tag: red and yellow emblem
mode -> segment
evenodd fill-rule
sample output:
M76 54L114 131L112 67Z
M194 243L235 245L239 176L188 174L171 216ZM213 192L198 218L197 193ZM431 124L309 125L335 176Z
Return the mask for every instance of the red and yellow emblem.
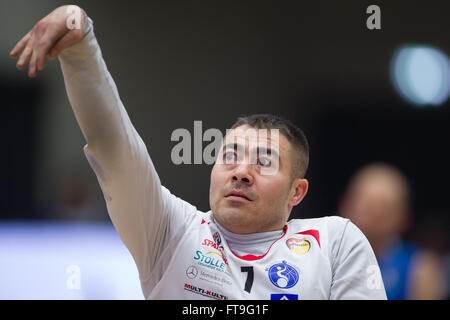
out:
M304 238L289 238L286 242L287 247L293 252L297 254L303 254L307 253L310 249L311 245L310 242L303 237Z

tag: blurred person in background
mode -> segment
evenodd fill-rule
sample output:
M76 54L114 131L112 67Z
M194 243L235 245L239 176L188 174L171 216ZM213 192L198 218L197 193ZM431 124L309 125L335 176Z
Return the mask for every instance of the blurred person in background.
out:
M432 251L439 255L439 257L442 263L442 268L444 275L444 298L448 300L450 299L450 246L448 235L450 230L449 229L450 224L448 212L442 211L429 210L423 214L424 218L420 219L415 223L412 234L412 240L417 243L420 243L421 247Z
M365 234L372 246L377 257L386 289L388 299L398 300L413 299L444 299L444 278L441 264L437 255L434 251L422 247L408 242L403 239L405 232L409 230L411 222L410 187L406 178L398 169L391 165L383 163L373 163L362 168L353 176L348 187L339 205L339 214L355 223Z

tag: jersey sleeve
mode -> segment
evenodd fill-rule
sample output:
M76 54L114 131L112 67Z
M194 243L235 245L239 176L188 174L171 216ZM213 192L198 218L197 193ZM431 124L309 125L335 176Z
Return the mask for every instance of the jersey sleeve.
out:
M85 155L96 175L106 201L109 215L121 239L129 250L135 260L141 279L148 276L164 248L164 244L176 233L183 232L188 220L193 218L197 211L195 207L171 194L167 189L163 187L143 141L132 124L119 96L118 91L105 63L93 29L93 22L88 16L85 36L81 42L61 52L59 59L69 100L87 144L84 148Z
M332 281L330 295L330 300L383 300L387 299L385 290L379 267L375 255L369 242L363 233L349 220L338 217L334 217L333 223L329 223L329 233L333 240L331 244L332 268Z

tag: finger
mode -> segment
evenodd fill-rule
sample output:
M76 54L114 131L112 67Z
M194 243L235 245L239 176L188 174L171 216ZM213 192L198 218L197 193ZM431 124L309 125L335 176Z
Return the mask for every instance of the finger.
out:
M52 41L50 40L48 41L42 41L40 44L39 48L37 49L36 60L36 66L38 70L42 70L45 68L45 64L46 56L50 49L52 45Z
M37 62L36 60L37 67L39 71L43 70L45 68L46 60L46 55L45 53L49 50L43 50L45 51L40 51L37 57Z
M12 57L13 58L17 56L17 54L23 50L27 44L31 36L31 32L29 32L17 43L10 53L10 57Z
M16 65L18 67L16 68L22 69L31 56L33 49L27 46L23 52L22 53Z
M30 60L28 73L29 77L33 78L34 77L37 75L37 67L36 63L37 57L38 54L36 50L33 50L32 56Z

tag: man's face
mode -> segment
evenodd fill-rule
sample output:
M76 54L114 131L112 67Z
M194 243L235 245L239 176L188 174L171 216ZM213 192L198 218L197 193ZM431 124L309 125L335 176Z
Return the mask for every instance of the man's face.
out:
M246 125L237 128L228 133L224 140L215 165L212 170L210 188L210 203L214 218L225 228L231 232L244 234L277 230L281 230L286 222L292 207L299 203L306 193L308 182L304 179L297 179L291 184L291 146L288 140L281 134L273 135L269 129L267 135L253 134L259 131ZM270 154L257 150L272 149Z

